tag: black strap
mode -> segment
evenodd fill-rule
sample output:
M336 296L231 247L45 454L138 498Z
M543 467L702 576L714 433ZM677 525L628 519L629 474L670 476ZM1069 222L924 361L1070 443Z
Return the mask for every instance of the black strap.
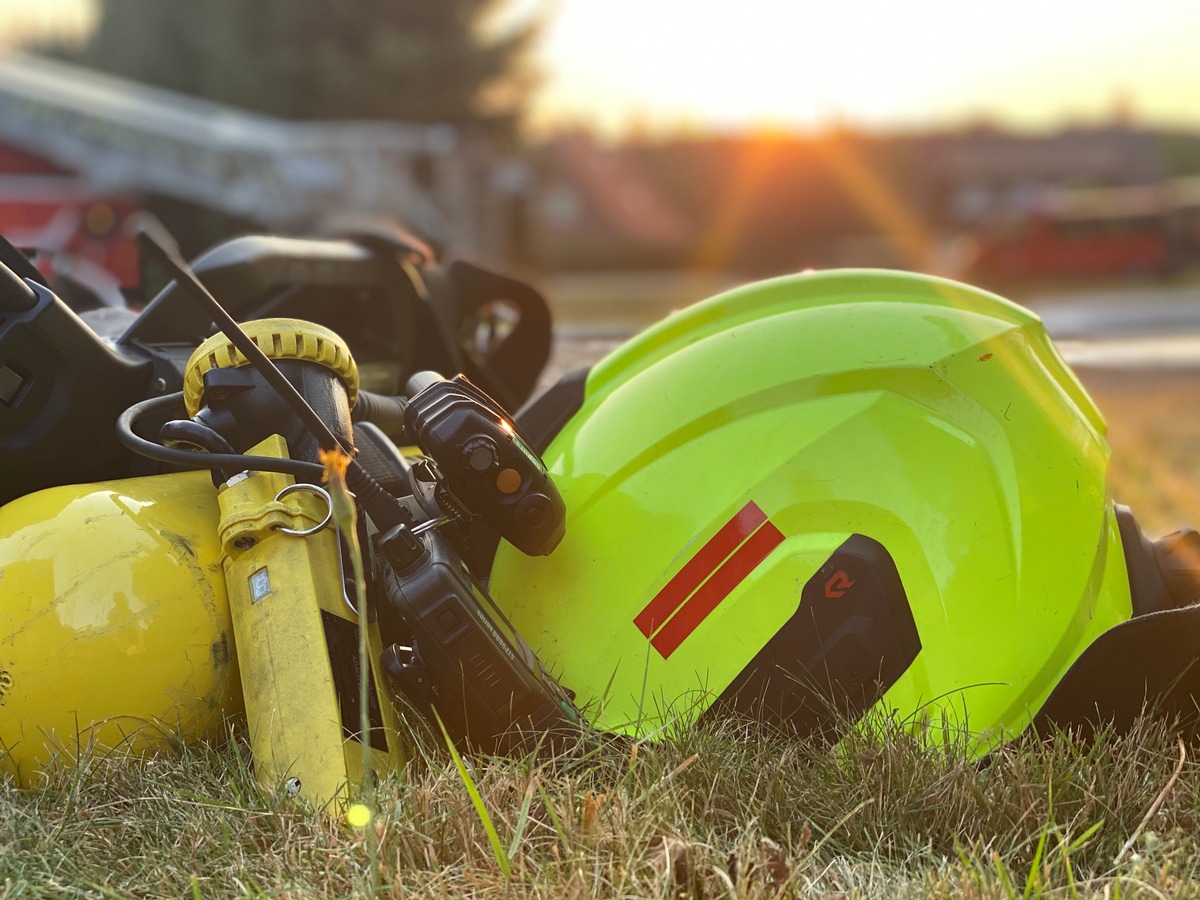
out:
M1200 604L1138 616L1111 629L1095 640L1072 665L1033 720L1033 728L1042 736L1067 727L1089 735L1109 723L1119 731L1128 729L1144 711L1195 718L1200 690Z
M49 287L44 277L28 257L4 237L0 235L0 261L20 277L31 280L45 287Z

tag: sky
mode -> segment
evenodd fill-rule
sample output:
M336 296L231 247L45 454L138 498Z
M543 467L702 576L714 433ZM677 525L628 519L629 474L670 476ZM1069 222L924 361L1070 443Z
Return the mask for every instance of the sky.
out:
M499 0L498 27L536 15L545 20L534 63L542 78L531 121L542 130L582 123L614 135L634 129L661 131L715 127L726 129L804 129L839 123L883 129L986 120L1030 128L1111 118L1119 108L1155 124L1200 125L1200 0L1007 0L1003 3L967 0ZM94 12L94 0L0 0L0 33L85 27Z
M1200 0L1145 0L1117 3L1112 0L1011 0L1001 3L958 0L510 0L513 16L542 12L547 17L540 59L544 82L535 117L543 125L579 120L617 131L631 126L812 127L836 122L889 127L988 119L1034 128L1070 121L1093 121L1110 117L1121 107L1156 123L1200 125Z

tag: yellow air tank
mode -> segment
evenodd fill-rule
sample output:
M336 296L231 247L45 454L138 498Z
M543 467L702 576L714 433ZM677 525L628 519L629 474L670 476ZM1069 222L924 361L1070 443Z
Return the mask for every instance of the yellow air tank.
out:
M166 749L169 739L218 736L223 732L223 716L241 712L241 693L236 665L230 612L220 560L217 499L208 472L193 472L45 489L0 506L0 765L27 787L55 760L73 765L81 754L119 748L145 753Z

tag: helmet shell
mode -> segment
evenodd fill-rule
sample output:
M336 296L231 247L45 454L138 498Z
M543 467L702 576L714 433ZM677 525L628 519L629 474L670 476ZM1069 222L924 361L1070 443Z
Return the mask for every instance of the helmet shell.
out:
M1072 662L1096 637L1132 615L1122 546L1104 481L1109 454L1103 419L1032 313L991 294L945 280L895 272L852 270L784 277L739 288L674 314L611 354L587 375L583 404L543 454L566 502L569 518L566 538L549 558L527 558L502 542L493 565L490 591L521 633L602 728L644 736L670 719L697 717L740 676L801 606L804 587L829 573L823 566L855 534L878 541L895 565L920 643L914 657L887 686L874 711L969 733L977 751L1024 729ZM677 627L665 654L647 612L707 554L710 571L733 546L721 546L721 530L755 507L779 535L717 591L683 632ZM826 598L839 595L836 579L826 583Z

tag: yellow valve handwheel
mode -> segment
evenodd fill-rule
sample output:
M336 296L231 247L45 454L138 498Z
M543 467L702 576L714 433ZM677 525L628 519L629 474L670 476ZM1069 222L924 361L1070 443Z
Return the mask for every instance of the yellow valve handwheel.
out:
M359 380L357 367L344 341L330 329L307 321L285 318L253 320L243 324L241 329L271 360L297 360L317 363L332 370L345 384L349 406L353 408L358 395ZM207 339L193 352L186 366L183 384L184 399L188 417L195 416L201 407L204 390L203 375L214 368L237 368L250 363L223 333L219 333Z

